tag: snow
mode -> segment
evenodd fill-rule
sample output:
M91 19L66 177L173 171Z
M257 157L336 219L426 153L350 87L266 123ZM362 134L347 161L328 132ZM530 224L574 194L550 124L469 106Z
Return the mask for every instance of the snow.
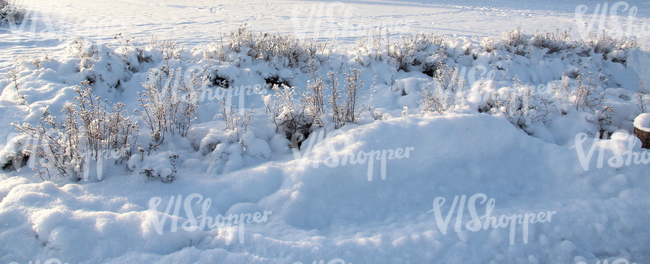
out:
M356 1L352 3L301 1L193 1L187 4L168 1L60 1L24 0L24 7L33 14L21 29L3 24L0 60L2 74L16 68L22 103L9 78L0 82L0 143L5 144L0 153L0 193L0 263L329 263L557 263L650 262L650 180L647 173L650 154L631 133L634 127L650 128L650 114L641 112L636 103L639 80L649 82L648 35L638 26L639 49L604 54L566 50L554 53L534 48L523 56L502 48L489 52L481 49L481 37L500 35L518 26L526 32L574 28L573 37L581 38L574 11L582 4L588 8L583 19L587 23L598 4L592 1L528 1L513 3L498 1ZM19 154L30 142L9 124L36 123L46 108L63 123L62 108L77 95L72 86L94 77L93 94L114 103L121 102L140 126L138 141L145 149L150 141L150 129L134 110L141 108L136 98L154 69L164 66L180 70L184 77L203 70L227 80L234 89L225 90L212 85L198 94L200 105L186 137L171 133L151 156L137 151L126 160L107 155L103 163L91 162L88 177L77 181L72 177L38 178ZM331 54L317 67L324 79L331 70L342 85L351 68L361 68L365 104L371 95L380 118L364 112L357 123L337 128L328 115L322 128L314 128L298 150L289 146L297 144L272 122L263 102L271 102L274 92L263 85L272 75L304 90L311 81L307 64L291 68L284 59L255 60L244 51L225 54L231 62L217 61L219 34L238 29L244 21L254 32L282 33L336 40ZM370 28L382 25L390 30L393 42L412 32L425 30L452 35L444 56L425 50L413 55L426 64L441 61L458 68L468 84L448 111L422 113L420 103L425 86L433 80L418 68L399 72L394 61L358 51L356 37L366 37ZM603 108L580 107L576 94L561 92L562 85L580 86L576 72L595 73L594 96L601 95L613 109L607 123ZM230 97L235 109L255 112L247 129L226 130L219 100ZM146 46L151 36L174 40L183 49L166 62L164 44ZM650 10L644 1L627 1L638 8L633 22L639 25L650 22ZM120 32L152 60L141 63L129 45L120 45L112 38ZM532 92L532 99L499 106L498 101L522 96ZM534 105L529 114L515 114L512 109L527 103ZM621 25L628 25L627 13L620 6ZM603 24L610 29L617 25L610 19Z
M650 114L646 113L638 116L634 119L634 127L647 132L650 132Z

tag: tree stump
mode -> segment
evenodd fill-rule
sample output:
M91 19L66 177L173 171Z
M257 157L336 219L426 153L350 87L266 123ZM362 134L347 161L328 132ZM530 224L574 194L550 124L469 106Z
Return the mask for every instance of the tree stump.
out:
M635 136L639 138L641 140L642 144L642 148L650 149L650 113L646 113L640 115L635 118L634 123L634 132Z

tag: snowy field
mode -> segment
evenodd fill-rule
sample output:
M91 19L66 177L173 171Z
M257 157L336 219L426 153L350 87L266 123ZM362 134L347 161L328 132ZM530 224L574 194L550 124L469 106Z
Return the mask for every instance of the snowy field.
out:
M17 2L26 15L17 25L0 16L0 208L0 263L339 263L650 263L650 150L641 146L650 142L650 1L398 1L252 1L25 0Z

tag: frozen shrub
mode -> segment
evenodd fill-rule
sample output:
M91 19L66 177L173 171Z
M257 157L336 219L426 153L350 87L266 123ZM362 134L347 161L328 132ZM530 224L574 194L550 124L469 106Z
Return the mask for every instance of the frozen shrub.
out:
M150 70L150 76L143 85L144 91L138 93L137 99L140 103L142 109L136 111L150 128L152 140L157 144L162 144L165 138L165 133L177 134L185 136L194 118L194 115L198 106L198 94L197 89L201 84L201 80L197 77L193 77L189 80L185 79L182 74L181 69L168 68L164 66L160 68Z
M582 45L583 45L592 49L594 53L603 54L603 59L611 58L612 61L619 62L625 64L625 56L627 51L634 48L638 48L640 45L635 38L628 38L624 36L617 38L613 38L604 32L600 34L595 33L591 32L587 40L582 40Z
M335 125L335 129L342 127L345 123L345 118L343 106L340 101L341 99L341 93L338 87L338 79L335 73L329 71L328 78L331 84L331 93L328 102L331 108L332 118Z
M180 45L177 41L173 40L160 40L156 35L152 35L149 41L140 49L153 51L161 55L164 61L175 60L180 60L186 46L185 44Z
M575 42L571 41L570 33L568 30L560 31L558 28L555 33L549 32L540 33L538 32L532 35L531 44L536 47L540 49L548 49L548 53L555 53L564 50L570 49L575 47Z
M312 120L314 124L318 126L322 126L324 122L320 119L325 113L325 99L324 92L326 88L324 83L316 68L316 67L313 63L310 67L310 71L311 79L307 85L307 92L301 95L300 98L302 106L305 110L305 114Z
M635 38L619 37L621 38L613 38L605 33L600 34L590 33L588 38L578 41L572 39L569 30L560 31L559 29L554 32L536 32L532 34L525 34L523 30L517 29L503 33L500 40L493 37L485 37L480 40L480 45L481 49L487 52L503 49L511 53L522 56L528 56L532 50L539 49L547 49L547 53L550 54L566 51L586 56L591 52L595 53L602 54L604 59L610 59L615 62L620 62L625 64L626 54L629 49L638 48L639 44Z
M360 78L360 75L363 70L355 69L351 69L349 74L346 74L345 84L346 83L344 92L345 96L343 103L342 113L344 117L345 123L356 123L361 113L368 110L368 106L361 103L364 98L361 89L363 86L363 82Z
M313 121L307 113L304 104L297 104L293 101L298 92L300 96L303 96L302 91L295 87L284 86L280 87L276 85L271 89L276 93L264 96L262 94L262 98L267 113L276 126L276 132L284 131L289 140L295 133L300 133L304 135L308 135Z
M591 32L587 40L583 40L583 44L593 49L595 53L607 54L615 50L626 50L632 48L638 47L639 43L635 39L631 39L626 37L617 38L613 38L604 32L600 34L595 33Z
M360 79L360 75L363 70L355 69L351 69L349 74L344 74L346 75L344 90L340 90L338 87L338 79L334 73L331 72L327 74L331 84L330 88L331 92L328 102L330 104L332 117L336 128L342 127L346 123L356 123L363 112L370 112L371 116L376 119L380 118L381 116L378 112L374 111L372 104L372 97L376 87L375 88L376 75L373 79L373 83L370 88L371 92L370 98L367 105L362 103L365 98L361 89L364 85Z
M419 103L421 110L423 113L435 111L441 114L455 106L458 102L457 98L462 97L465 85L465 81L460 74L457 67L451 67L445 64L439 64L433 78L433 84L427 81L427 84L423 89L422 93L419 93L422 98Z
M262 33L255 33L248 28L246 22L236 30L227 35L228 38L224 46L222 38L221 51L217 50L211 57L218 58L225 58L228 52L243 53L253 59L260 59L274 63L278 66L287 67L298 67L312 60L324 61L329 57L331 50L331 43L327 42L322 42L311 39L302 41L290 35L286 35ZM216 48L216 44L212 47Z
M21 105L28 106L28 104L24 96L21 94L20 89L20 85L18 81L18 70L16 69L10 69L7 74L9 78L8 79L9 86L8 84L7 88L12 87L14 91L16 96L15 96L17 100Z
M90 85L94 84L95 80L96 80L94 72L92 69L95 63L99 58L99 51L92 43L81 38L77 37L68 43L67 49L69 53L80 60L79 64L76 69L79 73L80 72L85 75Z
M648 93L648 91L640 78L638 81L639 81L640 85L636 94L635 103L641 112L641 113L645 113L646 111L648 102L647 101L644 97L646 97Z
M434 53L440 51L444 52L448 38L448 37L441 35L420 33L422 34L414 34L403 37L400 42L390 43L387 46L388 55L397 65L397 70L409 71L411 66L417 66L426 62L426 60L430 53Z
M21 8L17 5L15 0L0 0L0 25L2 25L6 22L14 24L18 24L22 23L25 18L26 14L25 9Z
M510 52L522 56L524 55L529 51L527 46L530 36L524 34L524 31L519 28L515 30L509 31L502 34L502 45Z
M141 148L140 153L132 155L127 164L127 168L131 171L139 171L139 173L153 179L159 179L163 182L169 183L175 180L177 171L176 162L180 155L172 153L171 151L167 153L160 153L152 155L145 154Z
M251 110L247 112L246 110L242 109L238 112L236 108L232 103L232 97L224 96L219 102L221 106L220 111L223 118L225 122L226 131L236 132L239 136L240 130L247 131L248 126L252 120L253 115L255 111L253 109L254 105L251 106ZM242 89L241 93L245 92Z
M153 55L143 47L145 45L137 45L132 41L136 38L127 38L121 33L114 37L114 39L117 43L117 47L113 52L123 61L125 68L125 72L133 74L131 73L139 72L143 63L149 63L153 62Z
M576 110L588 111L594 114L597 120L593 120L600 125L601 129L611 125L611 118L613 110L612 106L606 105L605 102L605 94L600 86L602 82L598 83L594 78L592 73L586 78L584 73L576 77L576 87L573 104Z
M83 82L84 87L74 87L77 94L74 102L68 102L63 109L65 120L62 124L57 124L54 117L50 115L47 109L43 112L43 117L39 118L40 124L35 127L27 123L20 125L14 125L23 135L27 135L34 143L26 149L29 156L41 158L45 161L40 162L41 168L37 170L39 176L43 179L46 174L50 179L52 170L63 176L71 175L81 179L81 172L87 173L90 159L100 162L107 153L118 154L121 159L127 159L131 153L131 143L132 135L137 129L137 123L131 121L127 111L123 110L124 104L120 103L109 105L98 96L94 97L91 89L87 82Z

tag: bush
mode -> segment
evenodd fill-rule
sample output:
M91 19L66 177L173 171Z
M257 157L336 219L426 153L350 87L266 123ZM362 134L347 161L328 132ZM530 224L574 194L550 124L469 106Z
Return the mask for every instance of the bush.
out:
M313 60L322 62L329 58L331 51L333 45L329 42L323 42L310 39L302 41L290 35L273 34L263 33L255 33L248 28L246 22L236 30L224 35L226 40L221 39L220 45L213 44L210 52L206 52L206 57L226 61L229 57L229 52L243 53L255 60L259 59L276 64L276 67L299 67Z
M369 106L361 103L364 98L361 89L364 86L362 81L360 79L360 75L363 70L355 69L351 69L349 74L345 74L346 76L345 83L346 83L344 92L345 96L342 107L343 107L341 113L343 119L347 123L356 123L363 112L369 109Z
M440 63L434 75L433 84L427 81L427 84L423 89L422 93L419 93L422 98L419 103L422 113L437 111L440 114L450 109L460 102L457 102L457 97L461 97L465 86L465 81L460 74L459 69L456 67L451 68L450 66Z
M590 33L588 40L582 40L583 45L590 48L595 53L603 54L603 59L607 59L611 56L612 61L619 62L625 64L626 52L634 48L638 48L640 45L635 38L628 38L624 36L620 38L613 38L608 35L603 31L603 34Z
M313 123L313 119L306 113L305 104L295 104L294 100L294 96L299 93L302 98L303 94L297 87L281 86L274 85L272 89L276 94L262 95L262 99L265 105L266 113L269 114L271 119L276 126L276 132L283 131L288 139L292 138L292 136L298 133L302 134L306 136L310 133L310 128ZM306 102L303 98L302 102Z
M548 49L548 53L555 53L563 50L575 48L575 42L571 40L570 34L569 30L561 31L558 28L555 33L549 32L540 33L538 32L532 35L531 44L536 47L540 49Z
M37 169L39 175L43 180L45 175L50 179L52 169L62 176L72 175L82 179L81 171L87 177L88 166L91 158L100 162L107 153L111 152L111 156L117 151L121 160L128 159L132 153L131 142L132 135L137 129L137 123L131 121L127 111L123 110L124 104L118 103L110 106L98 96L93 98L92 90L87 82L83 82L84 88L77 86L73 89L78 93L74 102L67 102L62 111L66 117L64 123L57 125L54 117L50 115L47 108L43 113L43 117L39 117L39 124L36 128L26 122L20 126L13 125L22 135L26 135L32 140L36 140L38 145L29 146L26 154L32 157L38 157L44 160L40 164L43 169Z
M14 24L20 24L25 19L26 13L25 9L21 8L17 6L15 0L0 0L0 26L6 22Z
M135 110L147 124L150 128L152 140L156 144L163 144L166 133L176 134L177 133L182 136L186 136L198 106L198 88L201 84L200 78L194 76L189 80L185 80L180 69L174 69L171 67L164 66L160 68L150 70L150 76L144 84L144 93L138 92L137 99L140 103L142 110Z

